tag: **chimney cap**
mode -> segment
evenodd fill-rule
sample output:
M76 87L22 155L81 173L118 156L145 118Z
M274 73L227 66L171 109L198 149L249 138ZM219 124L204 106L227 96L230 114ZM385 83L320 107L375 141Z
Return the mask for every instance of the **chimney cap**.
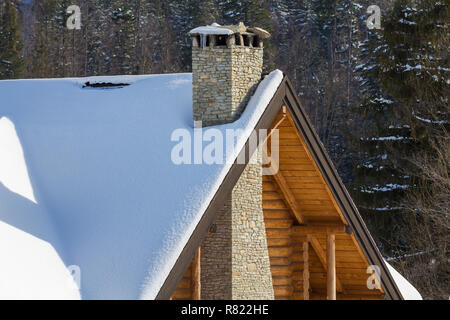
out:
M193 29L188 33L192 36L199 35L223 35L244 34L254 34L261 38L261 39L265 39L270 37L270 33L265 30L261 28L256 27L248 28L244 25L245 24L241 22L237 25L222 26L216 23L214 23L208 26L201 26Z

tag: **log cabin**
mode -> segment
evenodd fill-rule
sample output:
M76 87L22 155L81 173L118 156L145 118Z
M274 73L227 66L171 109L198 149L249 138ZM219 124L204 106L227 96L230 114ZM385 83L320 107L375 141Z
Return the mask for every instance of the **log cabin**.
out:
M296 300L370 300L419 298L418 294L383 258L317 135L287 76L278 69L263 77L263 41L271 35L261 28L213 25L192 29L192 74L104 77L40 80L0 81L0 91L3 101L0 109L0 194L0 250L0 282L10 284L0 288L0 297L15 298L226 300L271 299ZM221 152L225 161L208 161L196 158L197 150L180 150L178 146L192 146L182 138L195 138L199 132L204 143L234 133L232 146ZM74 286L62 285L64 279L74 282L67 269L75 266L79 276ZM32 265L31 277L25 282L18 263Z

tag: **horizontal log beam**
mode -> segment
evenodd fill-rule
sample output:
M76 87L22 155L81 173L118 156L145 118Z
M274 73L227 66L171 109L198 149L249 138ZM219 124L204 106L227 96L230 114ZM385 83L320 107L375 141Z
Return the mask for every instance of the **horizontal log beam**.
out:
M292 228L292 233L296 235L305 235L326 234L333 234L338 235L347 234L347 230L345 225L318 225L308 224L310 225L294 226Z

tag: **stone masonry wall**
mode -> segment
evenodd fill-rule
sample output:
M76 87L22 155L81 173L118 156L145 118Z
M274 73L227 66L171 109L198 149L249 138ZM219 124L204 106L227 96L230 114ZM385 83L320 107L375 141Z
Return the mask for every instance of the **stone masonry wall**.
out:
M262 166L261 157L256 151L252 160L247 166L234 188L232 192L232 300L262 299L273 300L274 296L265 228L262 204Z
M201 300L231 300L232 296L232 289L231 284L232 270L231 266L232 256L232 232L231 209L231 195L230 195L212 227L201 245Z
M262 207L262 171L261 160L248 164L234 188L230 197L226 202L209 233L201 245L201 265L202 299L232 299L237 300L260 299L274 299L269 257L267 245Z
M203 48L199 47L192 47L192 54L193 92L193 111L194 121L203 121L204 126L214 125L233 122L239 117L249 100L261 78L263 61L263 48L257 48L233 45L229 48L225 46L207 47Z

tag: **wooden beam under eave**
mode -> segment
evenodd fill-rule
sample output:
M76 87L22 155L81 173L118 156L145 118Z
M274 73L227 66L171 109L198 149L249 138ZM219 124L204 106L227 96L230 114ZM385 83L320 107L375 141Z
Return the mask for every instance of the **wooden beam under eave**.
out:
M319 225L309 224L307 225L297 226L293 226L292 229L293 234L298 235L304 235L327 234L347 234L345 225Z
M288 207L294 215L299 223L302 224L306 222L305 219L301 213L295 197L291 191L285 179L280 170L277 171L277 172L272 175L273 179L276 183L278 187L281 192L284 199Z
M328 234L327 237L327 300L336 300L336 260L335 239L335 234Z
M192 270L191 278L192 300L201 300L201 251L200 247L199 247L193 259Z
M327 257L325 252L320 244L320 243L316 237L312 236L310 242L310 244L316 253L322 265L326 272L327 272L328 269L327 264ZM344 289L341 283L339 278L336 275L336 288L338 292L344 292Z

